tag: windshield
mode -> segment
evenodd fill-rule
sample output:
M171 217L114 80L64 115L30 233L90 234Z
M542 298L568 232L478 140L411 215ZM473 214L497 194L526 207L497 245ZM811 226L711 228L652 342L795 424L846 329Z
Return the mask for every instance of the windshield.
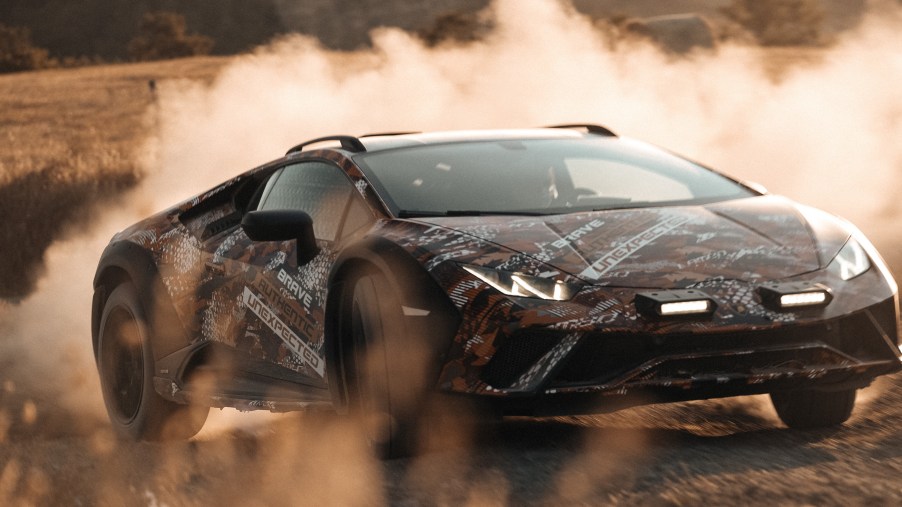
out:
M750 190L715 172L644 143L617 138L594 138L584 138L481 141L415 146L361 154L355 157L398 216L430 216L480 214L552 214L591 210L668 205L699 204L754 195Z

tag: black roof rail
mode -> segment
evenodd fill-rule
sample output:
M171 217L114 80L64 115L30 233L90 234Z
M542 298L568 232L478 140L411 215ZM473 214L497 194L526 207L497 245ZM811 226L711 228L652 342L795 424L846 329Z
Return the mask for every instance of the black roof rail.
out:
M567 129L585 129L588 133L614 137L618 137L615 133L609 129L603 126L592 124L566 124L564 125L558 125L546 127L546 128Z
M364 145L357 137L345 135L335 135L317 138L297 145L286 152L286 155L302 151L304 147L317 143L327 141L339 141L342 148L355 153L363 152L367 151Z
M422 132L412 131L407 132L403 131L399 131L397 132L386 132L370 133L363 135L357 137L362 138L382 136L396 136L414 134L418 134Z

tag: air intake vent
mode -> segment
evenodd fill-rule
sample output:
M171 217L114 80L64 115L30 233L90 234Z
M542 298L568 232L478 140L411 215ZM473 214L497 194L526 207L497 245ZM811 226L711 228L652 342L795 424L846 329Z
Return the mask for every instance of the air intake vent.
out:
M560 340L560 335L553 333L537 333L521 332L506 338L482 373L482 380L491 386L497 388L508 388L522 375L557 344Z

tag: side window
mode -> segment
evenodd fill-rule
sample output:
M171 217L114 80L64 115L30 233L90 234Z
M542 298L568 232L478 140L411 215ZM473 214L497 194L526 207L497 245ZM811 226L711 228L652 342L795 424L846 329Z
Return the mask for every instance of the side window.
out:
M359 230L373 222L373 215L369 208L365 205L363 201L358 195L351 199L341 234L343 240L349 237Z
M268 181L264 189L257 210L289 209L302 210L312 217L315 236L320 240L335 241L348 202L352 195L353 187L344 173L336 166L322 162L305 162L280 168Z

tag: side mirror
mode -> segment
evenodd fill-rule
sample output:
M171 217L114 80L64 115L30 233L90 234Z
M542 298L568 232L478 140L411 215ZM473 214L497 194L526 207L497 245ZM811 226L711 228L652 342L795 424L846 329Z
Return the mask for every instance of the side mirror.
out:
M297 240L297 261L299 266L305 264L314 258L319 252L314 235L312 219L306 212L298 210L260 210L248 212L242 219L241 226L248 237L254 241L280 241Z

